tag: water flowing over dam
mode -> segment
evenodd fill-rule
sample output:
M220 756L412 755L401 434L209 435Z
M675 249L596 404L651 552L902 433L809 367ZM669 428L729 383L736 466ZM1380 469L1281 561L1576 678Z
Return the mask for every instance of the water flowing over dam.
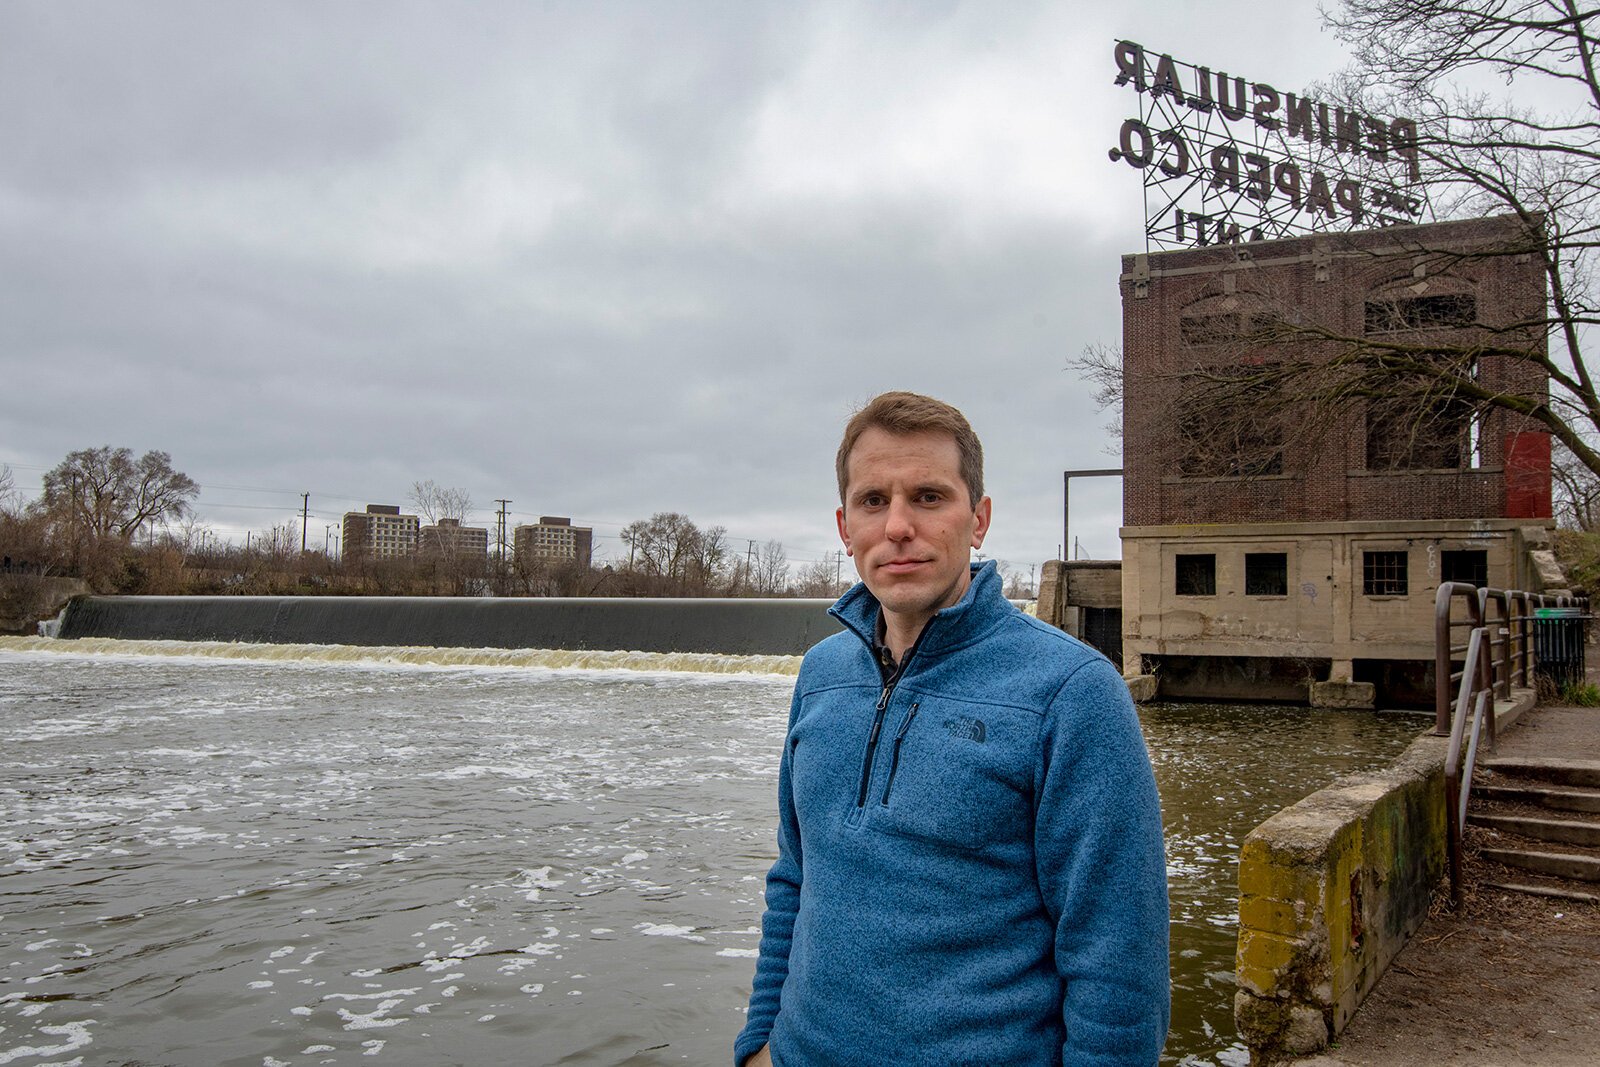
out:
M93 596L75 599L64 612L58 636L65 638L246 642L275 644L577 650L796 656L841 627L826 612L832 601L799 599L482 598L199 596Z

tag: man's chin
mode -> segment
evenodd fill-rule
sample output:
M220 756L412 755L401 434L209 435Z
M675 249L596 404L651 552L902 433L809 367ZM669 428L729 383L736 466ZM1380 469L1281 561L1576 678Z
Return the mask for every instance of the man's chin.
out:
M872 588L869 584L869 589L885 610L898 615L916 615L931 614L935 609L939 597L930 590L905 583L884 583L878 588Z

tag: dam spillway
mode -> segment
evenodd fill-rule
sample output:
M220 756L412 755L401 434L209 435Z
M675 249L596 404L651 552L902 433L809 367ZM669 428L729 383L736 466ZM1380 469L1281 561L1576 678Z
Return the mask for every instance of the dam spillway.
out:
M208 596L87 596L72 600L61 617L58 637L294 644L579 650L744 655L799 655L841 627L827 612L832 600L793 599L500 598Z

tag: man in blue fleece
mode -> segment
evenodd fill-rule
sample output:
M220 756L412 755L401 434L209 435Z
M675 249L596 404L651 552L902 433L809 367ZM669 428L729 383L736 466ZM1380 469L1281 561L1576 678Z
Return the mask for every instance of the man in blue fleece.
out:
M994 564L970 565L989 527L992 503L983 493L981 444L958 409L915 393L879 395L849 421L837 456L839 533L862 578L831 610L846 628L807 653L797 681L779 776L778 856L766 880L767 907L747 1024L735 1041L735 1064L781 1066L1156 1064L1168 1029L1169 987L1165 866L1157 793L1134 709L1120 674L1100 654L1006 602Z

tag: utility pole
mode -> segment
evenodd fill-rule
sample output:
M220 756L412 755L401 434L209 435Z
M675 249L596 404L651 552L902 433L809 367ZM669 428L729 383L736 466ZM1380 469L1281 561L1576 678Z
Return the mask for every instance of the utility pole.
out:
M302 555L305 554L307 545L306 542L307 530L308 512L309 492L302 492L303 503L301 531L302 533Z
M324 552L325 556L329 556L329 549L333 527L332 524L325 524L325 539Z
M504 595L505 576L506 536L506 508L512 501L508 499L496 498L496 502L499 506L497 517L497 553L496 594Z
M496 498L496 503L500 505L497 515L497 554L503 565L507 546L506 537L506 521L507 517L506 506L513 501L507 499Z

